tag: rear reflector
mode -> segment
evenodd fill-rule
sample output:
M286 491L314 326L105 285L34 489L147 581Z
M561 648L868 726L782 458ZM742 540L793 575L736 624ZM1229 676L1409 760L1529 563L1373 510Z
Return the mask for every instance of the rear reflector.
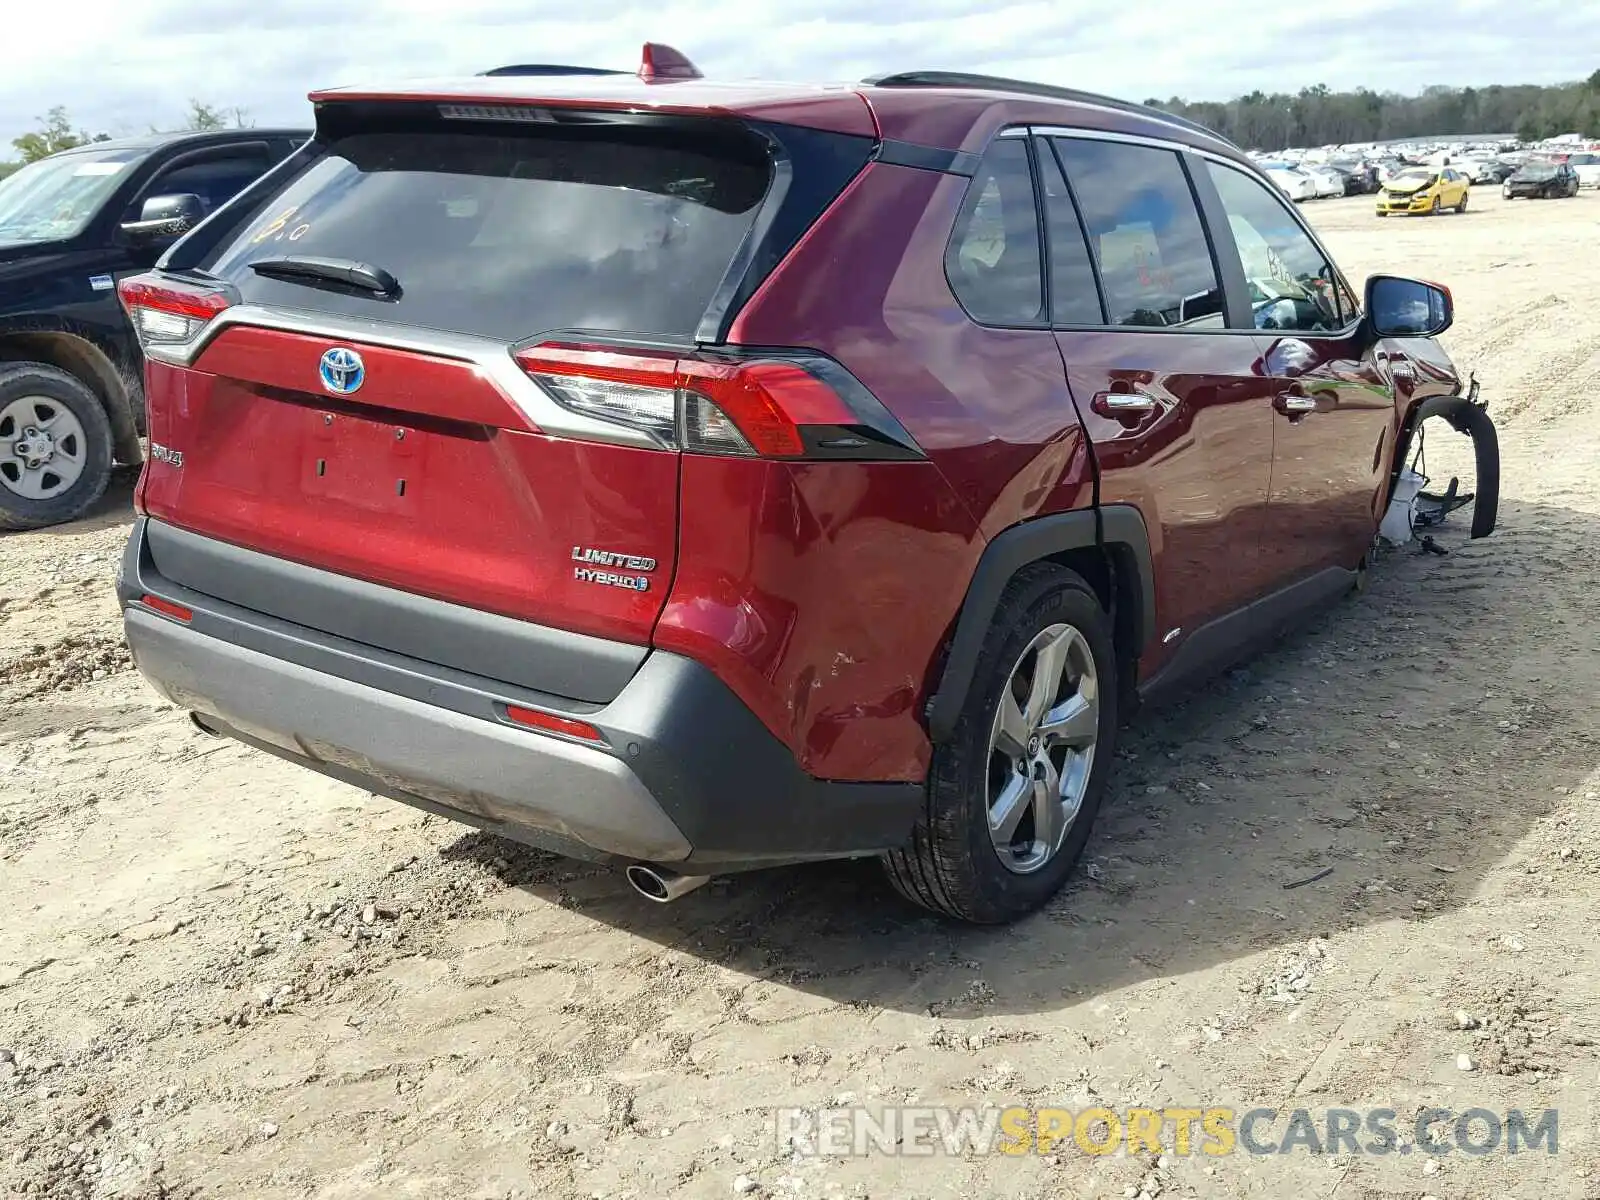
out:
M746 360L698 353L683 354L564 343L548 343L518 351L515 357L526 372L559 403L578 412L648 431L662 447L702 453L796 459L811 457L899 458L921 456L908 434L857 381L835 363L810 354Z
M543 732L556 734L599 744L605 744L604 736L592 725L539 710L508 704L505 710L507 718L514 723Z
M176 603L150 594L143 594L140 599L140 604L160 614L187 624L192 621L192 610Z
M213 318L234 303L229 291L173 282L157 275L146 274L125 279L118 286L119 295L142 345L178 345L192 341Z

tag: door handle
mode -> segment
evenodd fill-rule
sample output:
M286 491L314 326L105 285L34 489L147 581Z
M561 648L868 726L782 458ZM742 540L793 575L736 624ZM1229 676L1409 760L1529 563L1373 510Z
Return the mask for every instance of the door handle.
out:
M1376 356L1379 363L1387 368L1392 379L1409 380L1415 377L1415 367L1404 354L1381 352Z
M1147 415L1155 411L1159 403L1154 397L1142 391L1135 390L1126 392L1099 392L1093 397L1091 408L1100 415L1108 417L1139 417Z
M1281 413L1292 415L1301 415L1317 411L1317 401L1314 397L1295 393L1279 393L1274 400L1274 407Z

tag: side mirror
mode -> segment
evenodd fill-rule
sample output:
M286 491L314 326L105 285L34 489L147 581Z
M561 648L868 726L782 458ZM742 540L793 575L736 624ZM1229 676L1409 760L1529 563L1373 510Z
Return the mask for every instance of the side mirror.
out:
M1442 333L1453 324L1453 302L1450 292L1441 285L1399 276L1374 275L1366 283L1366 314L1374 334L1379 337L1431 337Z
M204 202L198 195L190 193L150 196L143 202L138 220L122 223L121 230L137 244L148 245L165 240L173 240L186 233L205 217Z

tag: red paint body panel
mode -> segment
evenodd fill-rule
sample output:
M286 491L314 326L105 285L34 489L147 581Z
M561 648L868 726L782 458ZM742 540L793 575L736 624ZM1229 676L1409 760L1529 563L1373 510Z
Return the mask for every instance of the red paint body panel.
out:
M1100 466L1100 502L1135 505L1142 512L1149 533L1156 580L1156 643L1145 648L1141 674L1157 670L1196 627L1239 606L1265 589L1267 578L1261 547L1273 462L1273 384L1260 373L1258 348L1252 335L1108 330L1056 333L1069 380ZM1156 412L1136 419L1105 416L1096 411L1094 397L1102 392L1142 391L1157 400ZM1163 637L1174 628L1183 631L1163 645Z
M319 371L320 357L333 344L359 349L366 371L360 399L362 405L492 427L537 432L537 426L473 364L357 342L332 342L326 337L314 337L249 326L234 326L220 332L194 363L196 370L234 380L316 396L322 393Z
M825 779L921 780L931 751L919 714L931 681L926 676L959 609L981 548L970 517L931 464L838 462L793 463L688 455L682 458L680 557L672 594L655 632L654 644L706 663L796 755L805 771Z
M1368 552L1382 507L1397 424L1394 386L1372 350L1355 338L1280 338L1263 335L1256 338L1274 395L1314 398L1316 410L1304 413L1276 412L1271 494L1263 543L1272 579L1284 582L1329 566L1351 568Z
M1032 516L1087 506L1093 498L1092 468L1055 342L1049 331L992 329L972 323L956 301L944 273L942 255L967 185L966 179L874 162L869 166L767 281L733 325L730 341L761 345L780 339L824 350L849 368L903 423L966 506L985 539ZM848 287L820 286L828 278L848 281Z
M141 498L150 515L208 536L306 564L502 614L644 645L662 603L675 559L677 460L674 454L581 442L370 407L150 361L146 370L152 440L183 450L181 469L153 458L146 465ZM645 593L575 581L571 553L575 545L653 556L659 564ZM449 366L468 394L475 376L461 364ZM296 347L290 342L286 371L293 372ZM452 412L443 393L431 407ZM399 392L371 395L391 403Z

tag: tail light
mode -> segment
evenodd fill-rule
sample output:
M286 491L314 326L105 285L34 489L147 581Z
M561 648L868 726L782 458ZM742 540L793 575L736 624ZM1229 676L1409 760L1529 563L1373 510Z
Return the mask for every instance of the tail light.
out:
M147 350L162 346L180 346L193 341L211 320L234 303L231 290L221 287L215 288L175 281L159 275L147 274L121 280L118 290L142 347Z
M558 403L574 411L647 431L662 447L700 453L792 459L811 458L892 459L923 457L909 433L862 384L831 359L805 352L785 352L757 357L626 349L565 343L546 343L516 352L518 364Z

